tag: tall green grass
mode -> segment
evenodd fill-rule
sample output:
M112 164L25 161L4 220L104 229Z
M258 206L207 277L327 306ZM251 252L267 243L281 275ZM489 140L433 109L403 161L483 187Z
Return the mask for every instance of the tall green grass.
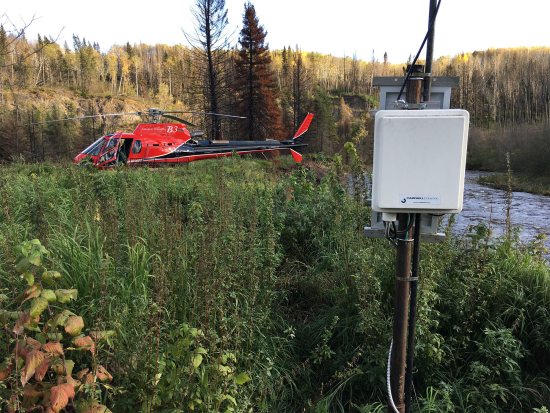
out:
M26 239L40 238L69 286L80 291L75 309L90 329L116 330L116 338L98 348L97 356L115 376L111 388L102 390L101 398L112 411L286 412L303 411L322 412L373 411L386 400L386 362L392 325L395 251L386 241L363 238L362 227L369 224L368 194L360 165L355 162L347 183L338 158L302 167L284 161L273 163L238 157L166 169L124 169L106 171L52 164L3 166L0 170L0 287L10 295L21 282L13 272L14 247ZM481 224L470 235L469 242L449 236L445 245L423 245L416 348L415 403L420 411L531 411L549 403L550 277L548 268L525 246L510 248L505 244L518 239L486 242L490 234ZM81 363L93 363L82 355Z

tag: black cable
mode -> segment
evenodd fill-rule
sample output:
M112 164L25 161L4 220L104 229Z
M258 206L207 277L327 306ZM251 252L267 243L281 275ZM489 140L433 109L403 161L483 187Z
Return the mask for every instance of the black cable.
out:
M390 230L390 234L392 235L393 239L397 239L397 235L402 235L407 233L414 224L415 218L414 220L414 215L410 216L412 215L407 213L409 222L407 226L404 230L399 230L396 228L395 221L392 222L392 227Z
M434 13L430 22L428 30L417 54L414 60L410 66L406 76L403 84L401 88L398 96L397 101L399 101L402 95L405 86L412 73L413 68L429 36L429 34L435 21L439 8L441 1L442 0L439 0Z
M413 262L411 276L417 279L410 284L410 311L408 323L407 354L406 362L405 385L405 412L410 413L412 409L411 401L412 397L413 366L414 362L414 352L415 330L417 310L417 294L419 270L420 251L421 239L421 228L422 218L421 213L417 213L415 216L416 223L414 232Z
M385 231L385 236L397 249L398 244L393 240L396 238L392 238L391 234L390 236L390 226L388 222L384 221L383 222L383 223Z
M383 221L385 232L386 237L393 245L397 247L397 244L393 241L398 239L398 236L402 236L408 232L415 222L415 214L408 214L408 223L407 227L403 230L398 230L396 227L396 221L387 222Z

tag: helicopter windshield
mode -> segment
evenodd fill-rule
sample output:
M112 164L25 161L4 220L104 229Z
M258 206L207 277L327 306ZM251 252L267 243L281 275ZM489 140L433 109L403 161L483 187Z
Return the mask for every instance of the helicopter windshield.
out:
M104 148L103 153L108 151L113 148L118 144L119 140L118 136L117 138L111 138L107 143Z
M91 145L82 151L82 153L91 156L97 156L99 153L102 147L105 140L104 136L96 141Z

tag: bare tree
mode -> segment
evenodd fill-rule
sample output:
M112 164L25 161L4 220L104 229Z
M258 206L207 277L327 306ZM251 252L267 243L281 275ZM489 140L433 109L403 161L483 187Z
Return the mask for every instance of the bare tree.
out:
M196 0L195 8L191 10L194 21L194 31L190 33L184 31L185 37L194 49L194 57L193 61L199 80L198 84L204 97L204 108L206 112L217 113L225 109L227 105L226 101L230 91L229 86L226 82L225 72L229 69L229 61L230 41L227 29L228 24L227 13L225 6L225 0ZM220 117L213 117L210 127L210 137L214 139L221 139L222 134L221 121Z
M25 60L34 55L39 53L45 47L50 43L54 43L58 40L62 30L59 33L54 39L51 35L45 42L41 42L38 47L31 50L26 54L19 58L19 62L9 62L6 57L10 54L14 44L24 38L25 32L36 19L37 21L36 15L33 15L29 21L22 21L22 26L18 27L11 21L8 15L5 13L0 17L2 32L4 32L5 40L0 45L0 68L8 67L20 63L21 60Z

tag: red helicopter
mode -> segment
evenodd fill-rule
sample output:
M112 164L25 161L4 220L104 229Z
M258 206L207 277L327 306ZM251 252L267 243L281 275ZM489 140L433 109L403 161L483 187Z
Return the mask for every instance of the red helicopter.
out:
M185 164L194 161L232 155L236 153L240 155L281 150L289 150L296 162L300 162L302 158L299 149L308 145L302 142L304 133L308 130L314 114L308 114L293 138L289 140L243 141L215 140L202 140L203 131L189 132L186 127L195 125L172 115L178 113L196 113L215 116L221 116L246 119L238 116L186 111L163 111L159 109L148 109L147 111L131 113L87 116L59 120L59 121L75 119L109 116L136 115L146 115L152 119L149 123L141 124L131 133L119 132L103 136L76 156L72 162L77 163L88 157L92 159L93 165L101 169L110 169L122 162L129 166L155 166ZM160 117L165 117L182 123L159 123Z

